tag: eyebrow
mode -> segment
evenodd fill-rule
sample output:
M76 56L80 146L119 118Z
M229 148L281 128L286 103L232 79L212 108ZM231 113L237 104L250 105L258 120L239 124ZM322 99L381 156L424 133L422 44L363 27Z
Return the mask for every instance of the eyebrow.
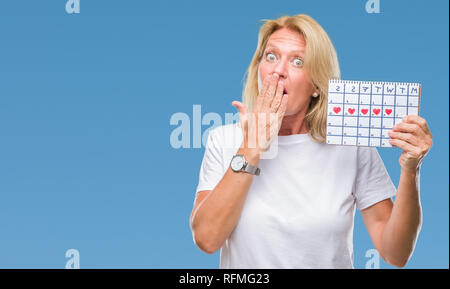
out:
M304 52L304 50L293 50L295 51L290 51L290 54L298 54L303 56ZM279 48L273 45L268 45L267 44L266 49L272 49L278 51L280 51Z

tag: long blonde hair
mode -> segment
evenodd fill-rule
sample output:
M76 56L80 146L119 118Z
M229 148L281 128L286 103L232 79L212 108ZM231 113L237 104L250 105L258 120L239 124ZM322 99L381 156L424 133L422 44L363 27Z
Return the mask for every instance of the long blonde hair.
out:
M314 19L307 15L303 14L299 14L294 16L283 16L274 20L268 19L262 19L265 23L261 26L258 37L258 45L251 62L245 74L245 82L243 90L243 100L250 112L258 95L258 67L261 60L269 38L272 33L281 28L287 28L299 32L304 38L306 42L306 46L304 68L308 71L312 81L313 86L319 88L319 97L312 99L306 115L306 123L310 132L311 137L317 142L321 143L325 141L326 135L326 125L328 102L328 83L329 79L340 79L340 71L336 51L328 35L325 31Z

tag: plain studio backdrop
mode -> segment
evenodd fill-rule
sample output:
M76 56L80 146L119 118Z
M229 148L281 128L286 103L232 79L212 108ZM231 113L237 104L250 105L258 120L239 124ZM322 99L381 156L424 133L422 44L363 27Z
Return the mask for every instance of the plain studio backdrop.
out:
M367 13L365 0L339 1L190 1L136 0L130 1L80 0L80 13L67 14L64 1L33 1L1 0L0 8L0 268L64 268L69 259L65 252L79 252L80 268L218 268L219 254L208 255L200 251L193 242L188 221L193 203L204 147L192 148L193 105L201 105L201 118L211 111L223 117L236 111L230 102L240 100L243 75L255 50L260 19L304 13L316 19L329 34L337 50L343 79L383 81L417 82L422 83L421 116L428 120L435 142L421 169L421 197L423 209L423 227L413 256L406 268L448 268L449 229L448 184L448 77L448 1L380 1L380 13ZM364 268L371 258L372 243L358 211L355 216L354 259L356 268ZM175 149L170 142L170 136L177 125L170 125L170 119L177 111L189 116L191 131L191 148ZM400 172L398 161L401 151L395 147L378 149L396 187ZM380 268L393 268L381 261ZM200 131L206 131L209 125L200 125Z

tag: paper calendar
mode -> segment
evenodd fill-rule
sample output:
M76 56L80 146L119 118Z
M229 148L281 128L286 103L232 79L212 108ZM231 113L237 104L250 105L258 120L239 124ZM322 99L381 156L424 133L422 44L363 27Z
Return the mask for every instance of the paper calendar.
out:
M327 130L326 144L386 147L393 147L389 142L388 132L392 129L395 124L401 122L403 117L407 115L419 115L421 85L417 83L380 82L362 81L337 80L329 80L328 101Z

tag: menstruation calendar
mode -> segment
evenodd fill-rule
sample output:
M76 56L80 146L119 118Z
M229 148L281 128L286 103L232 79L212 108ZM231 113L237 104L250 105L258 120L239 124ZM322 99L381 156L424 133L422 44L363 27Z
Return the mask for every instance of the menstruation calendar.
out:
M417 83L380 82L362 81L335 80L329 80L328 101L327 129L326 144L386 147L393 147L389 142L388 130L389 132L395 124L401 122L403 117L407 115L419 115L419 106L421 85Z

